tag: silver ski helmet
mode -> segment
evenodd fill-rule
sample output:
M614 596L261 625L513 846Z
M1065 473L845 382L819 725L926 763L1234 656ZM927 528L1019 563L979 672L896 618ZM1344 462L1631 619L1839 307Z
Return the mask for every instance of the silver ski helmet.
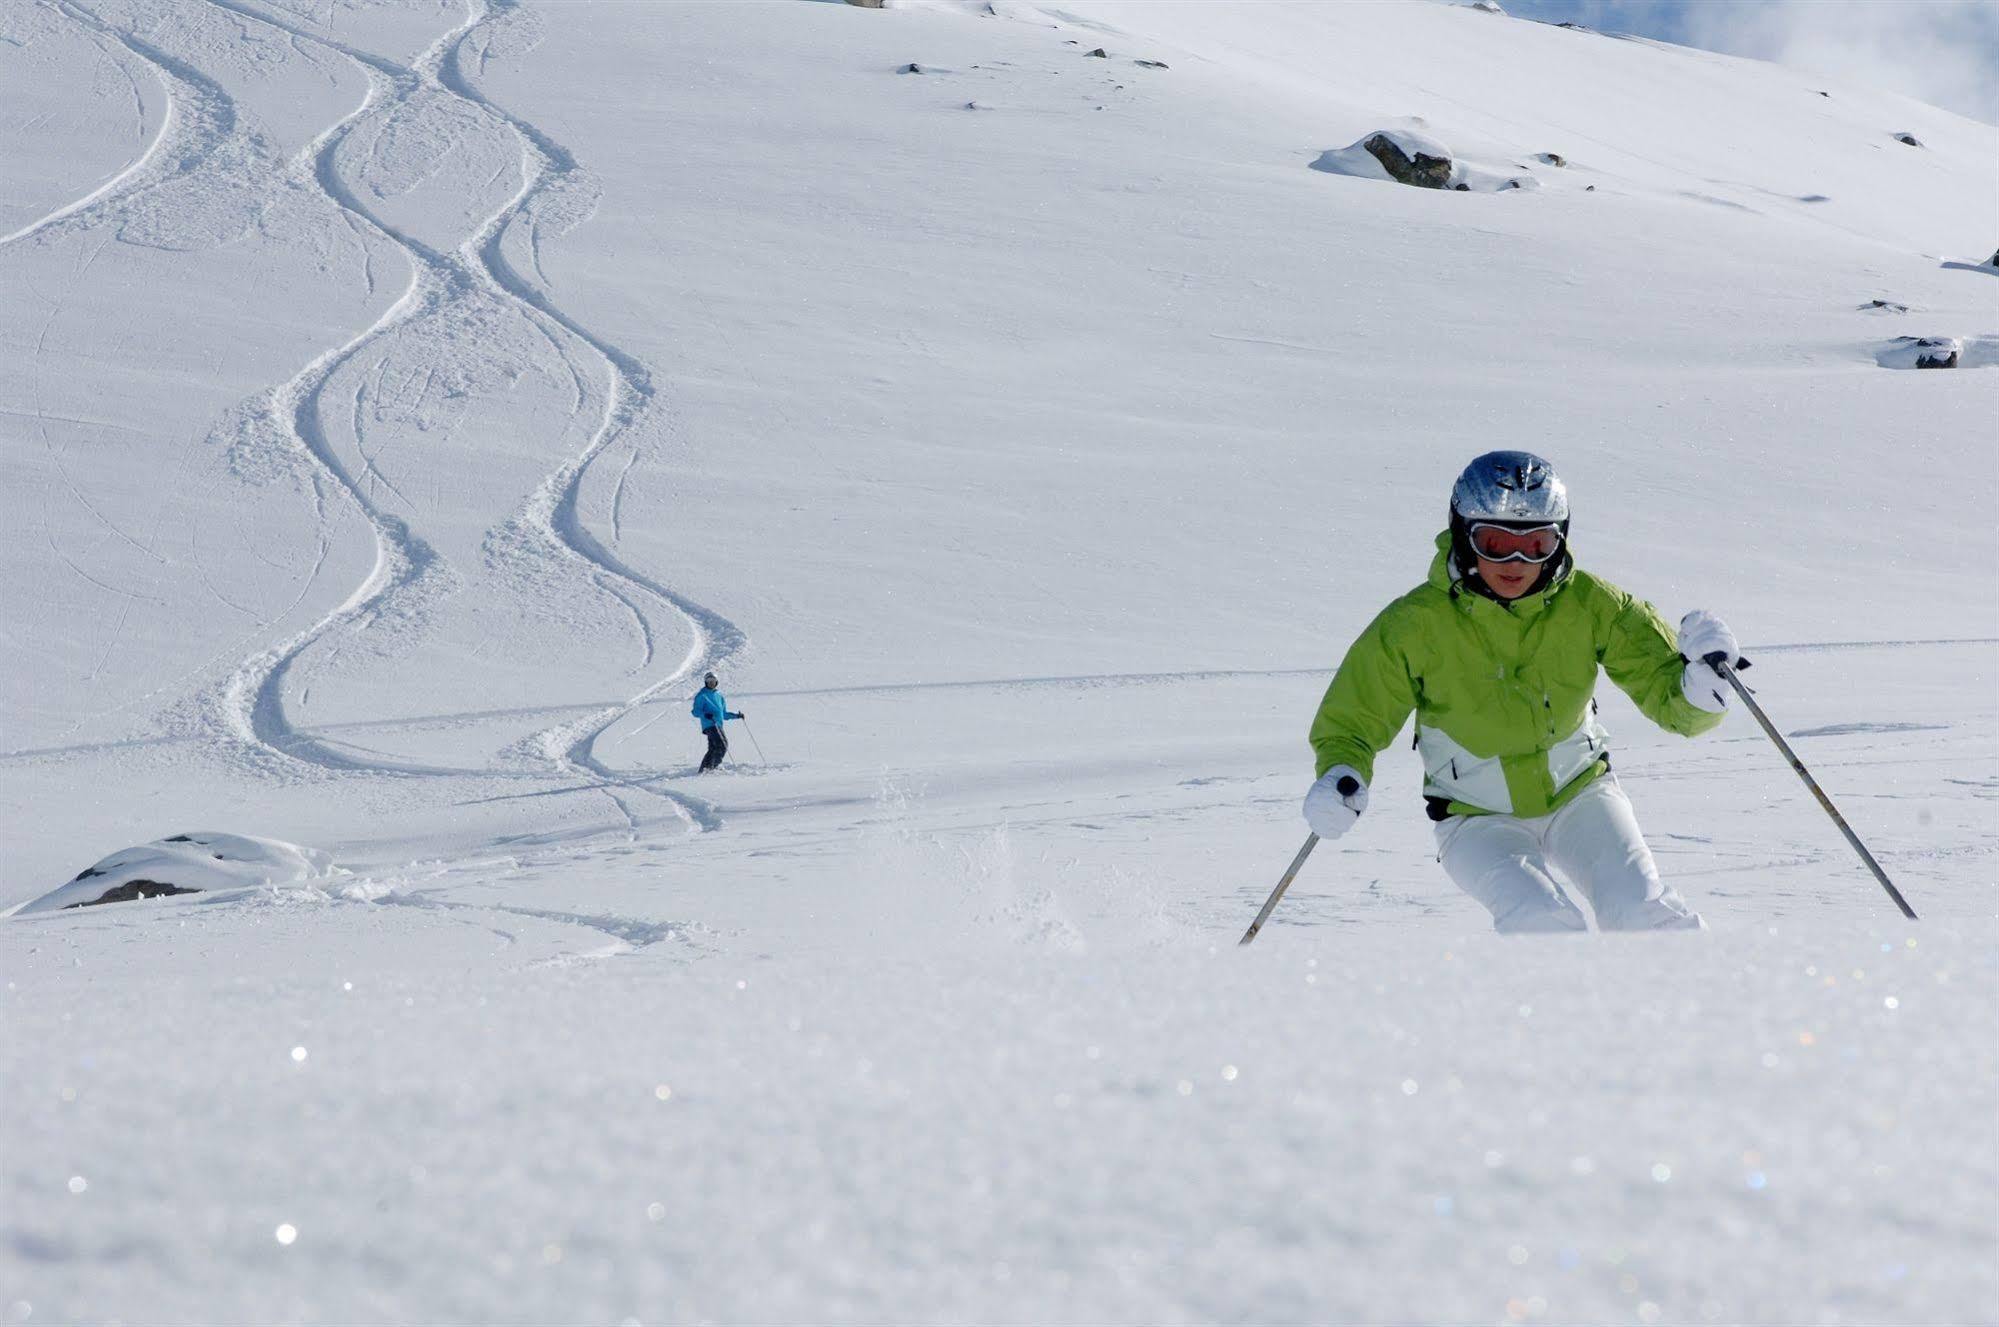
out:
M1549 462L1531 453L1511 450L1490 452L1475 458L1458 477L1451 493L1449 519L1453 558L1460 568L1470 570L1477 561L1470 545L1470 527L1481 522L1524 529L1550 525L1558 527L1566 541L1571 517L1566 487Z

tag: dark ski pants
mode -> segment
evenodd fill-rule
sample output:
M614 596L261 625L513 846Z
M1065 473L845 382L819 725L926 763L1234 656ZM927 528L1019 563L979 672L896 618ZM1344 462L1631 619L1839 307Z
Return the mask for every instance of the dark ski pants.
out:
M719 724L703 731L707 741L707 751L700 765L700 772L706 772L719 767L727 753L728 745L722 728Z

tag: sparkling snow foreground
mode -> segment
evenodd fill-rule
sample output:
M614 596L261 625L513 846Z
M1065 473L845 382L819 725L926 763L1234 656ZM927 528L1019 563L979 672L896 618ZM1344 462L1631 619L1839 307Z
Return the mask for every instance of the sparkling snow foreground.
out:
M99 0L0 7L0 586L0 910L48 896L95 861L199 827L265 842L205 892L0 920L0 1314L13 1321L1992 1322L1999 1297L1999 606L1993 420L1999 416L1999 132L1928 107L1789 70L1442 5L488 4ZM1438 873L1411 756L1390 750L1357 834L1318 853L1253 949L1234 942L1300 841L1309 714L1344 644L1425 568L1451 476L1473 452L1510 445L1550 455L1573 488L1579 557L1672 614L1710 607L1741 634L1761 697L1923 916L1904 923L1745 715L1698 743L1654 731L1606 686L1617 765L1661 862L1713 933L1504 943ZM1345 146L1416 124L1481 183L1458 193L1335 171ZM711 665L748 721L725 772L698 780L688 694ZM1958 368L1897 373L1899 336L1958 341Z

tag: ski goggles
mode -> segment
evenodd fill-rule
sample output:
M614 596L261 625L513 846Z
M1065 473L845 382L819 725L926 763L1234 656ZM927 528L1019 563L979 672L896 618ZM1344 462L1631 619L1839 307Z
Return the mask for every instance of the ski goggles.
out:
M1543 563L1554 557L1561 549L1564 537L1559 526L1550 524L1526 529L1478 522L1469 526L1468 535L1472 549L1479 558L1494 562L1518 561L1533 564Z

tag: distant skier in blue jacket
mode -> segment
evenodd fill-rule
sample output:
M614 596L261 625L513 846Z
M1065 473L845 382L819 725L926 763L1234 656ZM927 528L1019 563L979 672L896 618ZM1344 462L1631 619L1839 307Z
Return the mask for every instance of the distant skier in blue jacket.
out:
M705 675L703 689L694 696L691 710L707 740L707 750L698 771L705 772L719 767L727 752L727 741L724 731L724 721L731 719L740 720L744 717L742 713L728 711L724 697L718 688L719 683L716 675L711 672Z

